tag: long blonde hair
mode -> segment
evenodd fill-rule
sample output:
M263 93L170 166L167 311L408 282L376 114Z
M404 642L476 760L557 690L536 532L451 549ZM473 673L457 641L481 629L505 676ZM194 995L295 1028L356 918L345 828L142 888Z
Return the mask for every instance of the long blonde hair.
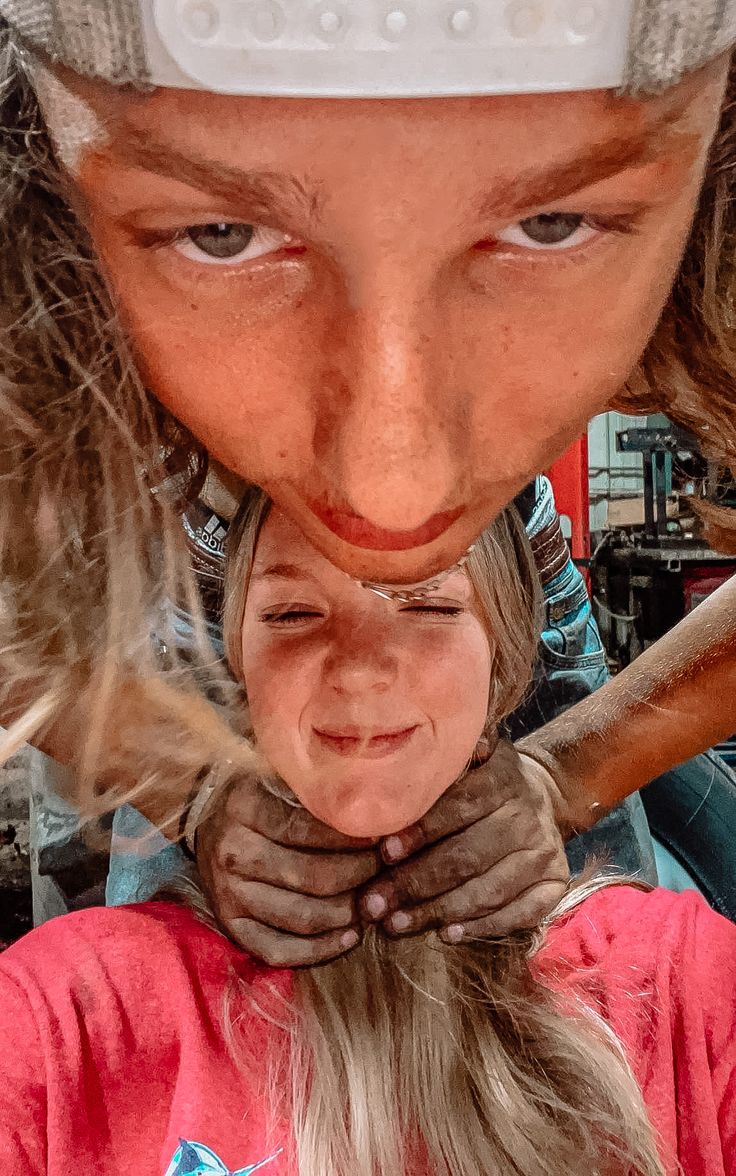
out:
M285 1026L292 1045L284 1062L275 1061L263 1093L294 1127L299 1176L392 1176L425 1173L444 1176L663 1176L642 1099L619 1044L598 1015L571 1000L560 1001L534 976L531 960L544 939L539 928L492 942L470 942L450 948L433 935L393 942L371 929L358 949L340 960L295 974L293 1004L268 1014ZM517 705L529 682L539 628L537 577L527 539L514 508L509 508L480 536L466 569L494 652L487 727L492 729ZM256 488L246 496L229 537L224 637L231 668L241 678L243 615L258 538L272 503ZM578 887L557 912L559 917L603 882ZM268 1077L263 1058L252 1063Z

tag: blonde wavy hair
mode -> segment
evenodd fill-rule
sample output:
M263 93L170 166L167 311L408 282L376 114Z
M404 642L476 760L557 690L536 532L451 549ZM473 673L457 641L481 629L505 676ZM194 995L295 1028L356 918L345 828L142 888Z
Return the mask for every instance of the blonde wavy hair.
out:
M91 810L115 807L134 784L138 801L163 822L174 822L186 791L186 732L195 728L213 763L232 761L246 768L247 750L238 733L239 709L209 645L180 524L180 508L197 494L207 463L200 445L145 389L84 225L74 210L74 191L54 152L31 80L9 30L0 19L0 550L0 716L8 729L0 741L0 762L26 740L37 742L73 765L77 802ZM640 410L664 409L730 460L733 452L733 307L736 284L736 206L732 198L735 83L731 84L689 245L671 297L627 397ZM179 653L169 618L171 600L182 602L194 618L196 642L185 658ZM156 741L181 767L180 789L164 787L165 777L142 750ZM219 701L218 711L203 699L203 681ZM155 626L161 641L150 640Z
M257 1010L285 1031L286 1049L277 1044L271 1058L251 1057L235 1026L230 1036L250 1077L260 1075L261 1096L273 1110L274 1146L283 1121L294 1125L299 1176L392 1176L419 1171L449 1176L664 1176L640 1093L619 1043L600 1017L578 1000L555 997L535 972L533 958L544 941L543 928L496 940L446 946L434 934L395 942L371 929L358 949L336 961L296 973L291 998L269 1000ZM490 732L517 706L530 680L540 623L538 579L526 534L514 508L508 508L482 533L466 566L475 602L492 646L492 666L486 730ZM243 617L258 540L273 504L261 490L248 492L229 535L224 630L226 653L235 678L242 679ZM578 883L552 917L561 917L611 878ZM188 889L188 900L209 922L213 919L200 893ZM241 986L230 1007L250 996Z

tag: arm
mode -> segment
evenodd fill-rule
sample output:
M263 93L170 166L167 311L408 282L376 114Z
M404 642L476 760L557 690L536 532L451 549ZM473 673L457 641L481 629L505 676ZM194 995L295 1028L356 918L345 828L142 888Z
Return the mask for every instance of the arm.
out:
M556 788L555 805L562 828L568 832L581 831L593 825L597 818L654 778L727 737L736 731L736 577L733 578L633 663L594 694L516 745L519 751L540 763L552 777Z

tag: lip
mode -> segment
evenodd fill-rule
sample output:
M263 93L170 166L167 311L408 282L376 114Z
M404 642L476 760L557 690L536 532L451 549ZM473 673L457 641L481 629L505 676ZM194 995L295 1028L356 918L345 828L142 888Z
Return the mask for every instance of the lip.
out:
M322 747L338 756L368 759L379 759L393 754L402 749L410 742L418 728L416 724L400 729L367 735L355 732L354 728L332 731L313 728L314 734Z
M437 514L417 529L410 531L384 529L349 511L337 510L317 501L313 501L308 504L312 512L334 535L355 547L378 551L404 551L427 545L441 536L462 514L462 508Z

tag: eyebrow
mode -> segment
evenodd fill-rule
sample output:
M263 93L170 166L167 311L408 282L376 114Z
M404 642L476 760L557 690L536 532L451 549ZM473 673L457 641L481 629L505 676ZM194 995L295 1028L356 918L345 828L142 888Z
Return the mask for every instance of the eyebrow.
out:
M310 192L297 177L286 173L245 171L220 161L181 151L171 145L126 127L125 135L115 140L113 146L117 158L126 164L219 196L231 204L248 206L249 215L266 219L277 217L283 221L294 217L295 213L313 222L320 218L321 197L316 191Z
M181 150L127 125L124 132L112 144L116 157L123 163L181 183L224 199L229 204L246 208L249 216L268 222L281 222L281 228L296 217L317 224L322 216L323 195L314 189L310 191L299 177L286 173L242 170L224 162ZM685 143L692 145L698 138L678 129L678 112L670 111L639 134L615 137L587 147L577 155L542 168L532 168L502 180L475 205L474 213L480 222L543 206L567 197L630 168L659 160L668 152Z
M306 569L296 564L286 563L275 563L268 566L261 571L254 573L252 579L256 581L268 579L281 579L288 580L303 579L316 580L316 577Z
M635 137L628 136L611 139L588 148L577 156L542 169L529 169L496 186L493 191L482 199L478 209L479 219L486 219L546 205L555 200L561 200L629 169L658 161L670 149L677 133L672 131L667 135L656 135L650 130ZM691 136L680 133L679 138L692 142Z

